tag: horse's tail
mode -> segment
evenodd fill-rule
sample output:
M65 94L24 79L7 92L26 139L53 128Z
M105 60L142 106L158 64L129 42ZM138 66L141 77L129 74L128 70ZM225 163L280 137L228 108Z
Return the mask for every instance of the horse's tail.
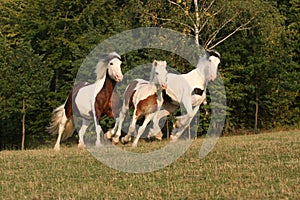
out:
M51 121L49 126L47 127L46 128L47 132L48 132L53 135L59 134L58 133L60 124L65 116L65 106L64 104L60 106L53 110L52 115ZM68 119L67 119L65 124L64 127L65 128L62 134L61 140L63 141L72 136L75 129L73 121L73 117L72 116Z

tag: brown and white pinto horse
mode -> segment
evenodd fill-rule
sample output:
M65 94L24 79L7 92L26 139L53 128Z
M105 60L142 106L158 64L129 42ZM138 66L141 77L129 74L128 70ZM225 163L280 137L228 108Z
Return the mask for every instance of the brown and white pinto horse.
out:
M143 133L145 129L148 124L153 118L155 114L160 108L163 102L162 95L162 90L165 90L167 87L167 71L166 69L167 65L167 61L158 61L154 60L150 78L150 82L142 79L136 79L131 82L127 87L124 93L124 97L123 104L121 111L114 128L106 133L106 137L110 138L113 136L112 140L115 144L119 142L119 138L121 134L122 125L126 114L130 107L134 107L134 110L131 123L128 132L126 136L122 138L121 142L123 143L130 142L132 133L135 131L137 121L140 117L145 116L143 124L139 127L137 135L131 147L136 147L139 139Z
M70 93L64 104L55 109L53 112L51 123L47 129L51 134L59 134L54 149L56 150L60 150L60 141L69 137L72 135L75 129L74 124L74 116L78 119L82 119L82 124L79 131L79 142L78 147L81 148L85 146L83 137L92 119L95 125L97 137L96 142L96 146L101 145L100 136L102 130L99 121L102 116L106 115L110 117L114 117L114 111L113 104L116 99L113 91L116 83L122 80L123 76L121 69L121 57L117 53L114 52L101 56L97 65L95 72L97 77L95 83L80 83L73 88Z

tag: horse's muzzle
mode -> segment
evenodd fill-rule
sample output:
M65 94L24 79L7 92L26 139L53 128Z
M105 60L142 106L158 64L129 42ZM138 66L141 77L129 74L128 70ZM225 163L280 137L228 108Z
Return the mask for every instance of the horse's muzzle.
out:
M163 90L167 89L167 84L162 84L161 87Z
M123 75L122 74L118 74L115 76L115 80L118 82L122 81L123 77Z

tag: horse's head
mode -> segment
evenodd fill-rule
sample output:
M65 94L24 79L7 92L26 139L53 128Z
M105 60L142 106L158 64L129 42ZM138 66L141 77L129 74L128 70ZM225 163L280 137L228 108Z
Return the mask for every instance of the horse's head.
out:
M153 79L152 81L156 84L160 85L160 86L163 90L167 88L167 73L168 73L166 69L167 65L167 62L165 61L160 61L154 60L152 66L152 73Z
M220 62L220 55L217 51L213 50L206 50L206 55L201 60L198 64L204 65L204 69L206 72L206 78L210 81L214 81L216 79L217 75L218 66Z
M107 67L109 76L117 82L122 81L123 77L123 75L121 69L121 65L122 63L120 55L114 52L108 54L107 59Z

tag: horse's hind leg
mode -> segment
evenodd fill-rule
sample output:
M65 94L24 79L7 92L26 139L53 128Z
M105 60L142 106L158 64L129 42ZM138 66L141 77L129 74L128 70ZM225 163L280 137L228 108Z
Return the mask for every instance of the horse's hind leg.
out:
M164 117L168 116L170 113L166 110L160 110L156 112L154 117L153 118L153 126L150 130L148 136L148 138L159 135L161 133L161 129L159 125L159 121Z
M63 132L64 132L66 123L68 119L67 118L65 114L63 112L63 115L59 125L58 136L56 143L54 147L54 150L59 151L60 149L60 143Z
M79 137L78 148L83 148L85 147L84 140L84 135L90 123L88 120L84 119L83 118L81 129L80 127L79 133Z
M192 111L190 114L191 114L191 116L187 114L181 117L178 117L182 119L178 121L180 121L179 124L179 128L175 129L174 130L175 133L177 131L176 135L171 134L171 142L176 142L177 140L183 133L186 129L187 128L189 128L190 124L194 117L197 113L199 109L199 106L196 106ZM190 136L190 133L189 134Z
M108 139L112 139L112 138L115 134L118 128L119 121L119 117L117 118L116 118L114 127L106 132L105 134L105 138Z
M100 139L101 134L103 134L102 128L101 127L98 122L96 124L95 122L96 130L96 141L95 145L96 147L100 147L101 145L101 137Z

